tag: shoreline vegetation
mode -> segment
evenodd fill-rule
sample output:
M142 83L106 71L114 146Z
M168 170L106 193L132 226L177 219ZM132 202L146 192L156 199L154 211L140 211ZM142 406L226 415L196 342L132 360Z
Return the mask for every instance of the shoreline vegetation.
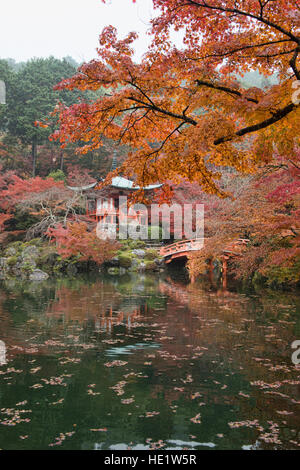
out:
M111 258L100 265L92 260L81 260L79 255L65 258L61 256L54 245L40 239L34 239L28 242L17 241L9 244L2 252L0 258L0 280L16 279L34 281L43 281L50 277L67 276L73 277L81 273L102 272L106 272L111 275L123 275L126 273L163 272L165 267L163 259L155 248L147 247L145 242L141 241L129 240L119 244L119 249L112 253Z
M65 278L74 278L83 275L97 275L106 274L117 277L132 274L152 273L154 276L171 272L179 273L189 282L189 272L184 262L166 265L157 248L153 248L144 241L140 240L123 240L107 260L100 264L91 259L82 260L80 255L75 256L63 257L55 245L46 240L37 238L29 241L17 241L9 243L0 251L0 281L8 281L15 280L25 282L40 282L48 279ZM269 283L267 279L257 273L254 277L241 279L234 277L234 269L229 270L228 283L229 289L239 289L243 291L278 290L284 291L299 292L299 287L286 283ZM222 282L222 262L217 259L207 261L205 271L197 277L197 281L201 284L216 290L220 289L226 291L227 289Z

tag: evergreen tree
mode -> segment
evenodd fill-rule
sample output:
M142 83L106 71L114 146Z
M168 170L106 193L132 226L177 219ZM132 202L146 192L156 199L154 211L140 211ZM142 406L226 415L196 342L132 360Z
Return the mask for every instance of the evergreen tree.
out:
M58 101L64 102L67 106L75 102L81 97L81 92L71 92L67 90L61 91L56 91L52 88L64 78L71 77L77 69L66 60L61 60L51 57L46 59L34 59L29 61L17 71L12 68L7 61L0 61L0 79L5 81L7 90L7 103L0 111L0 130L8 132L19 139L24 144L31 146L32 162L32 173L34 177L36 173L37 153L37 146L43 144L48 140L49 136L53 131L53 125L45 128L34 125L36 121L45 120L47 119Z

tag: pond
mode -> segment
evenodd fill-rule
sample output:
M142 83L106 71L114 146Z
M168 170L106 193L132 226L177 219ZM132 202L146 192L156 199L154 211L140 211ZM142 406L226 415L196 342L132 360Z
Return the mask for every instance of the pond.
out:
M165 273L161 276L140 275L83 277L31 283L5 282L0 288L0 449L9 449L191 449L300 449L300 366L293 365L291 343L300 337L300 295L268 291L252 293L218 290L197 283L190 285Z

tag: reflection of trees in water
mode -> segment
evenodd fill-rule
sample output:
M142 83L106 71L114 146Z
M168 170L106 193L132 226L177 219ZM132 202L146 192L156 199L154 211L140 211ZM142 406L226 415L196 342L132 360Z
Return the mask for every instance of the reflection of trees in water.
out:
M85 341L90 331L111 331L114 325L123 325L128 329L141 318L147 309L147 304L155 305L160 298L157 294L157 279L150 276L134 276L112 277L103 277L92 280L85 278L49 280L41 283L10 282L5 284L4 290L0 290L0 307L3 311L0 315L0 325L5 333L5 338L9 338L8 344L14 345L13 352L24 351L28 345L28 335L32 336L32 329L47 328L47 334L60 334L64 329L73 325L78 326L83 330L88 326L85 336ZM41 351L44 347L37 338L35 346Z
M7 363L6 358L6 347L5 343L1 340L0 341L0 366L5 364Z
M55 296L55 290L53 282L36 282L20 281L12 279L3 283L2 284L1 292L6 294L6 299L3 303L3 308L11 312L10 313L13 321L25 321L28 317L36 312L39 314L46 309L48 302L51 302Z
M215 345L215 348L238 354L241 350L241 359L248 354L263 354L266 349L275 356L290 359L290 342L294 335L294 328L298 317L296 313L298 304L300 308L300 298L295 293L295 297L284 294L265 293L265 296L254 296L250 298L243 294L227 291L223 292L205 291L197 284L186 286L169 281L160 283L160 291L173 300L168 303L168 315L174 319L168 325L175 336L181 335L187 339L183 343L190 341L208 347ZM170 347L174 344L170 341Z
M95 331L104 330L110 331L114 325L116 326L122 324L129 328L138 320L145 315L147 309L158 305L161 307L165 305L164 299L158 291L158 281L155 277L147 276L133 276L118 278L114 278L104 277L89 285L83 284L74 289L67 285L62 285L57 287L55 293L55 298L49 304L44 316L39 319L46 322L49 327L54 326L70 324L87 324L94 325Z
M74 322L80 323L106 315L108 311L117 309L120 302L119 296L115 289L112 285L104 285L104 283L100 281L91 286L82 286L75 290L71 289L67 286L63 286L56 289L56 293L54 301L49 306L46 312L46 315L49 320L57 318L61 319L65 322Z
M228 402L240 408L245 416L252 416L254 406L256 416L263 421L269 420L275 410L291 410L290 420L297 429L299 423L293 400L300 401L299 373L291 362L291 341L295 336L295 329L299 316L299 294L264 292L251 298L241 294L227 291L223 292L203 291L198 284L186 286L169 282L160 283L160 290L172 300L168 305L168 315L174 321L168 321L168 335L173 337L173 341L167 340L163 344L165 362L159 366L167 374L176 376L177 371L171 364L186 367L190 360L195 360L200 357L201 376L212 375L212 361L215 374L226 380L226 374L230 379L231 387L235 379L237 390L235 397L230 390L229 395L217 393L218 388L225 384L216 385L216 392L212 397L220 403ZM274 387L260 389L260 385L249 387L249 382L272 384L276 383ZM243 391L243 385L247 388L244 392L251 394L251 399L241 397L238 392ZM210 389L201 391L204 398L210 400ZM175 392L171 390L170 401L174 400ZM162 388L157 386L157 393L162 393ZM287 382L294 378L295 384ZM280 392L287 395L280 397Z
M10 313L4 308L4 303L6 300L6 294L1 289L0 292L0 331L1 337L6 338L7 331L9 330L11 323Z
M104 280L95 283L91 286L83 286L74 291L64 286L56 290L55 301L50 304L46 312L46 316L48 320L48 324L54 323L58 319L64 323L74 323L83 324L87 322L93 322L96 331L103 330L111 330L113 325L124 324L129 327L140 315L140 311L141 303L139 298L127 298L120 294L114 285Z
M186 353L187 344L211 348L220 353L226 351L227 358L233 355L237 360L253 362L253 355L263 355L266 349L276 358L290 356L290 343L294 336L292 322L285 323L296 302L300 303L299 297L285 294L270 294L249 299L244 295L228 291L224 292L204 291L197 285L184 285L168 279L164 281L157 278L136 276L120 278L102 278L92 282L74 280L36 287L35 294L42 296L48 291L43 304L44 313L40 311L34 318L38 324L43 324L55 330L70 324L83 325L88 323L94 331L111 331L113 327L122 324L129 328L135 323L149 318L160 326L156 330L164 347L172 354L178 355ZM7 312L7 307L24 307L24 303L20 305L18 289L10 293L2 294L3 312L0 316L0 325L4 326L6 336L13 324ZM27 322L20 333L22 337L26 336ZM30 298L34 293L25 294ZM16 336L16 329L11 332ZM33 311L28 308L29 314ZM28 334L32 333L29 327Z
M1 337L0 344L0 365L3 365L7 363L7 356L12 354L17 351L22 351L26 344L24 337L24 331L20 331L15 328L15 322L10 310L8 307L10 304L8 300L9 295L0 288L0 333Z
M283 293L264 292L250 298L240 293L202 290L200 284L186 285L171 280L147 276L133 277L125 276L121 278L102 278L89 282L85 280L60 280L35 287L37 295L41 296L46 292L44 303L39 298L30 306L32 291L27 294L26 304L22 304L19 290L0 291L0 310L0 327L5 326L5 335L0 334L10 352L10 345L23 341L22 355L35 340L38 353L48 353L47 346L42 342L47 338L59 338L66 350L73 340L68 338L74 324L78 330L75 335L83 335L86 342L94 341L91 333L101 331L112 333L111 340L115 332L125 340L122 346L133 345L141 342L161 345L156 350L136 349L130 357L130 365L138 371L144 370L144 361L150 364L146 367L151 377L151 399L161 397L170 404L181 399L186 391L200 392L202 396L199 400L211 405L236 407L245 418L256 417L263 421L274 419L275 410L289 410L295 413L287 418L297 428L297 416L290 399L300 400L300 391L294 386L278 388L289 396L286 398L271 393L278 389L263 390L250 386L249 382L260 380L270 384L295 377L290 359L290 344L295 334L296 309L300 302L299 296ZM28 308L29 322L25 314L22 328L15 328L13 318L10 313L14 307L24 307ZM189 404L182 408L183 421L189 406L192 414L194 401L188 396ZM271 369L284 362L292 372ZM239 396L240 391L249 394L251 398ZM136 393L145 394L145 388L141 387ZM118 329L113 329L120 325L125 326L126 331ZM189 383L188 375L192 376L193 382ZM40 312L35 305L42 305ZM140 396L135 399L144 403ZM226 383L229 388L221 390ZM135 330L136 325L144 326Z
M14 313L19 309L26 320L26 315L34 315L35 320L51 328L70 323L81 324L88 322L94 325L96 330L110 330L113 325L125 324L129 327L146 314L151 316L156 310L155 321L165 323L168 317L168 327L177 339L185 338L208 345L213 344L222 345L229 350L233 347L232 340L244 335L253 339L257 353L264 350L265 344L263 327L266 322L274 322L275 319L284 321L287 308L291 303L291 296L274 294L254 297L250 300L244 295L227 291L203 291L198 284L187 285L168 279L164 280L150 276L125 276L121 278L101 278L93 282L85 279L62 280L34 285L28 283L22 296L18 285L12 286L10 292L2 293L2 301L4 313L0 315L0 322L7 321L7 310ZM289 345L289 331L280 333L285 335ZM257 326L253 320L262 324ZM300 299L295 297L300 305ZM174 343L168 346L174 347Z

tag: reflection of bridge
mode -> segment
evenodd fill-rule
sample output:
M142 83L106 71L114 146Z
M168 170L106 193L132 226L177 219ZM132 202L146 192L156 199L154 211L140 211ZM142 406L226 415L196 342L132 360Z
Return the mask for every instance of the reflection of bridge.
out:
M166 263L170 263L173 259L178 258L182 258L187 257L188 253L192 251L197 251L202 249L204 245L204 238L194 238L196 239L183 240L166 246L160 249L160 255L164 257Z

